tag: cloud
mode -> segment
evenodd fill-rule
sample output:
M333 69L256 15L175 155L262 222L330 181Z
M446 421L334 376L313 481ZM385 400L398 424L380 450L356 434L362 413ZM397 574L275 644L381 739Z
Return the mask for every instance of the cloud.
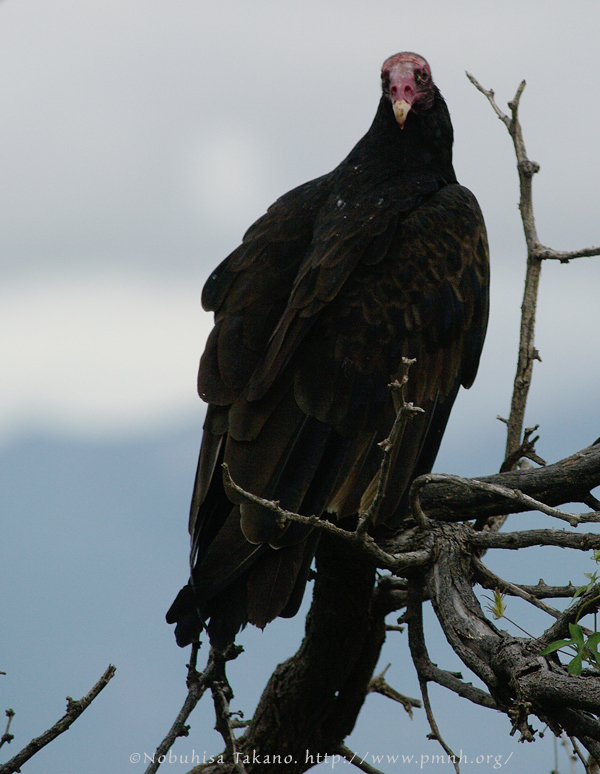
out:
M39 425L67 433L101 435L155 429L157 425L200 410L200 402L195 393L195 379L199 354L213 319L201 310L200 285L177 283L146 276L109 272L89 275L39 276L34 280L7 282L0 291L0 327L3 331L1 354L3 378L0 384L0 401L4 408L0 425L0 436L23 426Z
M463 76L467 68L506 105L523 76L529 81L520 106L529 155L543 165L534 185L540 239L563 250L597 242L598 176L594 162L600 106L593 77L600 64L596 4L583 1L575 8L558 2L492 5L465 0L457 5L424 0L418 11L428 24L406 25L406 10L394 0L324 4L311 0L299 7L268 0L255 4L180 1L174 6L137 0L82 4L66 0L47 5L24 0L0 5L0 92L3 102L0 131L0 252L3 341L3 429L33 422L98 433L137 427L197 406L193 386L197 360L210 319L200 312L199 295L204 277L237 245L245 229L279 194L336 166L368 127L378 100L378 68L386 55L407 47L427 55L454 117L456 174L480 200L490 235L494 286L490 330L478 381L468 396L478 416L506 413L515 361L523 267L523 240L517 208L517 178L510 138L484 99ZM529 414L553 409L565 394L581 402L598 376L590 331L599 325L592 289L597 286L598 264L591 260L576 266L543 268L538 335L543 364L536 364Z

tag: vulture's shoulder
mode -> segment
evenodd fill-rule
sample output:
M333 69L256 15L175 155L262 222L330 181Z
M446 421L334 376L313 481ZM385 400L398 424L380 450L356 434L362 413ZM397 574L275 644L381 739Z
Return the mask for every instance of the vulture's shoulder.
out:
M218 311L227 296L245 293L249 288L244 281L236 288L236 280L250 273L257 293L263 289L260 280L263 276L269 285L269 280L278 277L278 282L299 265L312 238L315 220L330 192L333 172L296 187L277 199L268 209L266 213L251 225L244 235L242 242L211 274L205 284L202 295L202 306L207 311Z

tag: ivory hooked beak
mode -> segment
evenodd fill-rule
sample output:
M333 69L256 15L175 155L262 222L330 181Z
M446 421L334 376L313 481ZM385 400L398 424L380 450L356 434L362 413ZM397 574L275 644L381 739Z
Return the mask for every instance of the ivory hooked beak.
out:
M401 100L393 103L393 110L396 120L399 125L401 129L403 129L406 118L412 106L405 100Z

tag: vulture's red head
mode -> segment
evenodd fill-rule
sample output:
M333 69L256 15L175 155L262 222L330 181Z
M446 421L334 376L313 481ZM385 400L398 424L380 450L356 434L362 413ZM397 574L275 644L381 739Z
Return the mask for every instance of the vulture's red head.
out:
M383 93L391 102L396 120L402 129L410 109L417 111L426 110L432 106L435 95L435 88L432 80L430 66L424 58L412 52L403 52L390 57L384 62L381 73Z

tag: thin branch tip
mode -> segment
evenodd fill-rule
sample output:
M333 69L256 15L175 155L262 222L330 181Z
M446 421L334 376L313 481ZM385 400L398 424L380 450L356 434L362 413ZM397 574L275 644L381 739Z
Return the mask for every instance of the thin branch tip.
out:
M52 741L70 728L75 721L91 704L108 684L116 672L116 667L110 664L103 674L88 693L79 700L74 700L67 696L67 709L62 718L41 735L35 738L10 760L4 764L0 766L0 774L11 774L20 771L21 766ZM13 711L7 710L6 714Z

